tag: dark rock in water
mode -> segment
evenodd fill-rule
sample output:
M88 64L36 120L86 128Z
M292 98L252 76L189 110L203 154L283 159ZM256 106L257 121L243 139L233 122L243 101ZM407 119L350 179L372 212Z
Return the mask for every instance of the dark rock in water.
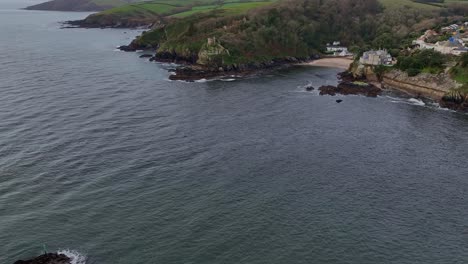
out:
M128 45L124 45L119 47L118 48L118 49L126 52L132 52L136 51L136 48L132 46Z
M305 87L305 90L308 91L313 91L315 88L313 86L309 85Z
M154 56L150 54L143 54L138 57L140 58L151 58Z
M319 88L320 92L320 95L329 95L333 96L337 94L350 95L350 94L359 95L364 95L370 97L376 97L383 91L375 86L371 84L350 82L342 82L337 87L328 85L327 86L323 86Z
M19 260L13 263L16 264L71 264L71 259L65 255L64 254L50 253L46 253L35 258L28 260Z
M328 85L324 86L319 87L320 95L326 95L335 96L337 92L338 88L334 86Z
M335 101L337 102L335 103L340 103L344 100L339 99Z
M352 82L361 80L363 79L356 79L351 72L347 71L343 72L342 72L338 74L338 78L343 82Z
M175 75L172 75L168 78L171 80L176 80L193 81L203 79L208 79L216 77L218 77L222 74L217 70L216 69L202 68L192 67L194 66L190 67L179 67L175 69Z

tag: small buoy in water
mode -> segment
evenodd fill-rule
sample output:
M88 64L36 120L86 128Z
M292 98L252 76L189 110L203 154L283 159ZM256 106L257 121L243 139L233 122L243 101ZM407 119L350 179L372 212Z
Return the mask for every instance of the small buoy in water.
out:
M339 99L335 101L337 102L335 103L340 103L344 100Z

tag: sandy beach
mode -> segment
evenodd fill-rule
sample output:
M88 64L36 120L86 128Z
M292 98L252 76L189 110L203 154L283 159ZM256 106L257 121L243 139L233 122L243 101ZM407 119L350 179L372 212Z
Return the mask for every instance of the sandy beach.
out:
M342 57L344 58L324 58L305 63L300 64L303 65L307 65L314 66L327 67L344 69L348 69L350 65L353 61L351 58L347 57Z

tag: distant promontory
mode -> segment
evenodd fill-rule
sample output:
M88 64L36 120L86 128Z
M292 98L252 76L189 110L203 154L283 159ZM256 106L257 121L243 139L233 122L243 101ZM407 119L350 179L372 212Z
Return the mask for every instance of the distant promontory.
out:
M136 1L130 0L111 0L107 1L93 0L54 0L46 2L24 8L30 10L37 10L60 11L100 11L120 6Z

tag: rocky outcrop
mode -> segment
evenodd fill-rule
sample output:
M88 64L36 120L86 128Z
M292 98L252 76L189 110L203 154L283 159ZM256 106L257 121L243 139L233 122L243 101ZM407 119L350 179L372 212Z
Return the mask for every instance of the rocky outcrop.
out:
M222 46L220 42L214 37L212 38L208 38L206 43L203 45L198 53L198 58L197 63L201 65L220 66L224 65L223 57L226 56L230 56L229 50L228 50Z
M349 71L352 75L354 79L365 79L370 82L378 82L379 80L379 75L378 77L374 70L374 66L370 66L364 65L356 61L350 67L350 71Z
M371 84L358 82L342 82L335 87L330 85L319 87L320 95L328 95L335 96L336 94L349 95L363 95L369 97L376 97L381 94L382 90L375 86Z
M459 86L449 75L444 73L436 75L432 74L423 73L413 77L409 77L406 73L398 70L393 70L383 74L382 79L382 83L385 88L392 88L417 96L426 97L435 100L439 100L448 92L452 89L456 88Z
M181 53L179 53L174 50L158 50L154 57L150 60L152 61L165 62L184 64L194 64L197 62L198 58L197 54L192 52L188 51Z
M71 259L65 255L64 254L50 253L46 253L35 258L28 260L19 260L13 263L16 264L71 264Z
M154 21L158 19L158 16L154 16L143 18L121 18L117 16L113 15L106 15L94 14L96 15L91 15L84 20L68 21L65 22L65 27L95 28L130 28L149 29L153 27Z
M440 106L446 108L459 111L468 112L468 91L467 91L460 89L453 89L451 90L445 94L439 102Z
M201 79L210 79L218 77L229 76L233 75L240 76L247 76L256 73L293 65L298 61L305 61L297 58L286 58L282 59L277 59L267 62L249 63L245 64L223 65L222 66L209 64L210 65L201 65L185 60L184 61L187 65L179 67L175 70L175 74L168 77L172 80L178 80L193 81ZM163 59L153 57L154 61L173 62L172 58L176 55L172 54L165 54L168 56Z
M134 52L138 50L153 50L157 48L158 47L153 47L153 46L149 44L143 45L139 44L137 40L133 40L129 45L123 45L118 47L121 51L130 52Z

